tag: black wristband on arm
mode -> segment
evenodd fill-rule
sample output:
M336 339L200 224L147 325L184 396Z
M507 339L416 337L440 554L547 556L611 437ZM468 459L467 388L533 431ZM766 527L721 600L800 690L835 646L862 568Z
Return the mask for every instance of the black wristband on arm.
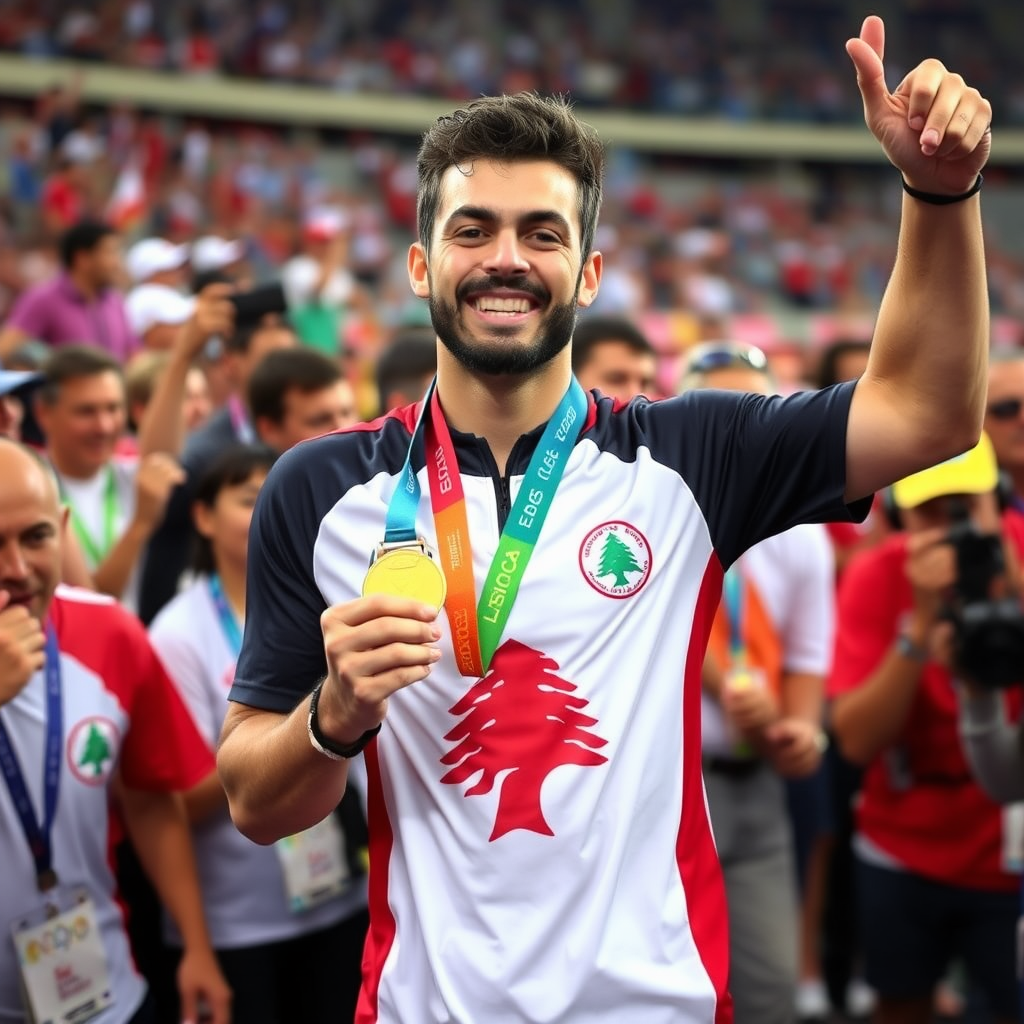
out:
M979 173L972 187L964 193L953 195L939 194L922 191L912 187L901 177L903 190L913 198L934 205L951 205L968 199L980 192L983 182L983 176Z

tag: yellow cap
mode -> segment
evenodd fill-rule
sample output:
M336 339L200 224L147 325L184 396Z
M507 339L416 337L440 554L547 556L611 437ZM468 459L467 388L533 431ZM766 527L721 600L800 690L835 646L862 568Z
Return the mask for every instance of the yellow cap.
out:
M983 433L978 444L967 452L907 477L893 484L892 493L895 504L902 509L916 507L936 497L955 494L979 494L995 490L998 482L998 467L991 440Z

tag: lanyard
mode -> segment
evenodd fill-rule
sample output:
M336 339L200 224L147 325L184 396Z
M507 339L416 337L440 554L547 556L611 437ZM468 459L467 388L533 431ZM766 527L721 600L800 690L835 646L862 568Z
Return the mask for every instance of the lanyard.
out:
M70 508L71 522L76 535L84 550L92 568L98 567L112 548L116 534L116 525L119 509L119 499L114 471L112 466L108 464L106 468L107 472L103 496L103 515L102 536L99 543L90 533L84 521L72 504Z
M743 632L745 605L743 590L744 581L738 563L734 563L726 572L723 583L723 594L730 632L729 650L734 663L742 664L746 654Z
M556 411L547 424L527 468L518 493L501 535L478 603L476 599L466 501L452 440L433 382L423 402L400 479L388 509L386 540L411 540L415 538L415 513L421 492L411 461L429 404L429 414L423 436L430 455L426 461L440 560L449 586L445 608L453 634L458 667L463 676L482 677L500 641L527 566L579 432L586 409L586 395L574 376Z
M239 396L232 394L227 401L227 405L230 418L235 435L239 442L247 444L255 443L257 439L255 431Z
M46 725L44 757L44 810L42 824L37 820L22 771L5 726L0 719L0 768L29 846L36 869L37 886L41 892L53 887L57 880L52 868L51 834L56 811L61 763L63 725L60 657L55 632L51 623L47 626L45 656L46 706Z
M240 652L242 643L242 633L237 619L227 600L218 574L212 574L208 579L208 590L217 612L221 627L236 660Z

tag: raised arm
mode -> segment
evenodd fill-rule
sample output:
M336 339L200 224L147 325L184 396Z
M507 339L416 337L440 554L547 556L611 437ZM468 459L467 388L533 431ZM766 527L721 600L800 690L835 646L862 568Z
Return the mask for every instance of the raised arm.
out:
M856 68L867 124L907 184L926 198L904 193L897 258L878 316L867 370L858 384L850 413L847 446L847 499L862 497L910 473L969 449L979 438L983 414L989 339L989 317L979 195L951 202L945 200L972 192L989 154L991 109L985 98L936 60L925 60L890 94L883 73L884 27L879 17L866 18L859 38L848 41L847 50Z

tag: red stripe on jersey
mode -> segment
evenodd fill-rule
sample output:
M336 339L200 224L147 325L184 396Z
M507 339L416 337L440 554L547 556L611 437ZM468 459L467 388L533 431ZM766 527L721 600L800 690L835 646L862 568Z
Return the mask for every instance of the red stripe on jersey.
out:
M704 798L701 749L701 719L702 665L711 628L721 597L723 570L716 557L712 556L706 568L697 601L687 656L684 681L683 792L680 828L677 838L676 854L683 890L686 894L691 933L702 962L716 993L715 1024L733 1024L733 1002L728 990L729 952L728 916L724 880L717 854Z
M371 742L364 752L367 774L367 794L370 867L368 877L368 900L370 924L364 948L362 966L363 980L353 1024L376 1024L378 1017L378 995L382 971L395 939L397 926L389 904L387 884L394 837L384 800L376 742Z

